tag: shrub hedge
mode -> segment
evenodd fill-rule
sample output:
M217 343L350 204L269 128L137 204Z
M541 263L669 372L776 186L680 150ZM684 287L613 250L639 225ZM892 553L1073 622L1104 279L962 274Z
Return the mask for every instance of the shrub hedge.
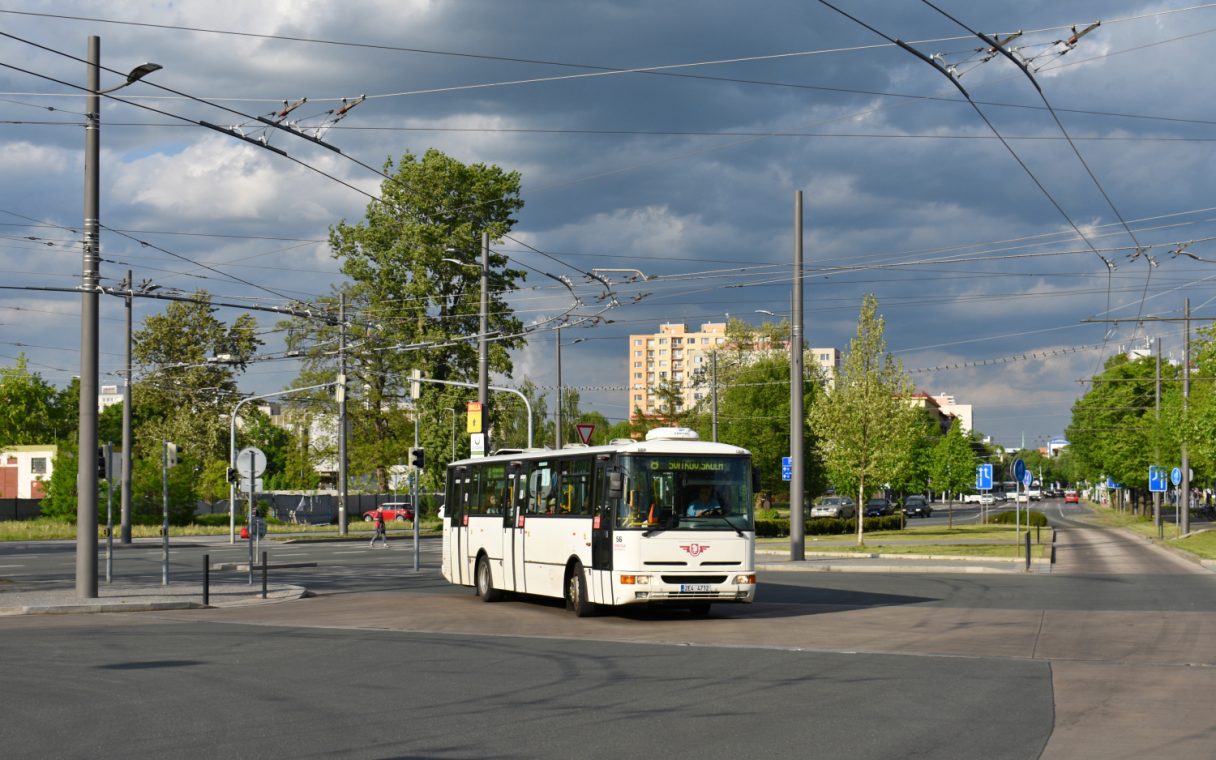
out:
M857 529L856 518L847 519L831 518L807 518L804 524L804 535L845 535L855 533ZM789 519L756 519L756 537L781 537L789 535ZM899 515L865 518L864 531L885 530L899 530L903 528L903 518Z
M1015 521L1026 526L1028 519L1030 525L1037 527L1048 527L1048 521L1045 515L1040 512L1032 512L1024 510L1019 513L1012 511L1004 511L993 515L989 515L987 522L998 524L1015 524Z

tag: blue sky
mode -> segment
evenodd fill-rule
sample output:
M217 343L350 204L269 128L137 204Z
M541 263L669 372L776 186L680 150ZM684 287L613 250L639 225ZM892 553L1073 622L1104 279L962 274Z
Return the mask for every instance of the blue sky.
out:
M800 2L522 2L325 1L13 2L3 5L0 45L0 253L5 285L71 287L79 283L84 101L80 91L45 77L83 86L87 36L100 35L103 65L121 73L147 60L165 66L148 80L199 99L200 103L138 83L102 104L102 213L102 233L103 280L114 285L128 269L161 285L271 303L324 296L340 276L324 242L329 224L361 220L368 196L378 188L378 176L332 152L284 134L270 140L300 163L168 115L232 126L306 96L294 115L309 126L347 97L368 96L324 137L365 165L435 146L466 162L489 162L522 173L524 206L512 236L549 257L507 240L495 248L541 271L577 281L591 268L637 268L654 279L614 285L621 303L607 324L565 331L563 383L583 388L584 405L617 420L627 414L624 386L627 333L654 331L662 321L762 320L758 309L789 313L795 190L805 193L806 335L812 345L848 346L863 293L874 292L886 319L888 344L922 390L975 405L975 426L1006 444L1039 444L1062 431L1087 378L1114 352L1159 335L1167 355L1182 349L1178 323L1134 323L1136 316L1177 317L1187 297L1198 317L1216 312L1212 152L1214 105L1203 94L1212 77L1216 4L1122 2L938 3L966 25L992 35L1024 31L1010 46L1027 62L1052 112L1023 72L925 3L839 1L838 8L952 68L980 111L938 70L823 4ZM25 351L33 368L58 385L79 371L79 297L26 290L0 290L0 362ZM571 306L553 281L536 273L514 300L524 321L548 320ZM121 360L122 302L102 299L101 383L114 383ZM515 378L553 384L553 333L540 330L517 356ZM287 385L298 370L291 362L256 363L242 381L244 391L269 392ZM252 283L252 287L173 257L166 250ZM277 346L272 315L261 316L269 351ZM1063 41L1100 20L1071 50ZM140 301L137 321L164 304ZM103 88L120 83L120 73L105 73ZM1084 320L1132 318L1114 326Z

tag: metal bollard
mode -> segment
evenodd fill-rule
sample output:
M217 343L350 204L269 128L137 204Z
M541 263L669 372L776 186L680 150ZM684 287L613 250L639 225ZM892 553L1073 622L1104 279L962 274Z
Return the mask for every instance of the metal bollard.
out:
M263 551L261 554L262 564L262 598L267 599L267 552Z
M1026 560L1026 570L1029 571L1031 566L1031 539L1030 532L1027 531L1025 540Z
M204 553L203 558L204 562L203 573L203 584L202 603L204 607L209 607L209 555Z
M1041 526L1036 525L1036 539L1035 544L1041 544Z

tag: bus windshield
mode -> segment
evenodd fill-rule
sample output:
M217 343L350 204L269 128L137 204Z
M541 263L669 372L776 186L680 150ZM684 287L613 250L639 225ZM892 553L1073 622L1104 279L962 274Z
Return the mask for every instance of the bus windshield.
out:
M744 457L669 455L665 456L628 456L621 459L625 477L625 493L617 511L616 525L617 529L666 530L716 530L749 531L754 530L750 459Z

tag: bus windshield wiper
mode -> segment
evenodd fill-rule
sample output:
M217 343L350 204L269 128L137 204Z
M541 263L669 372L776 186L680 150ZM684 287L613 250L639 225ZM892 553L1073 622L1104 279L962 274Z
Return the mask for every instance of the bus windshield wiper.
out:
M740 537L744 535L741 529L734 523L725 515L717 515L732 528L733 528Z

